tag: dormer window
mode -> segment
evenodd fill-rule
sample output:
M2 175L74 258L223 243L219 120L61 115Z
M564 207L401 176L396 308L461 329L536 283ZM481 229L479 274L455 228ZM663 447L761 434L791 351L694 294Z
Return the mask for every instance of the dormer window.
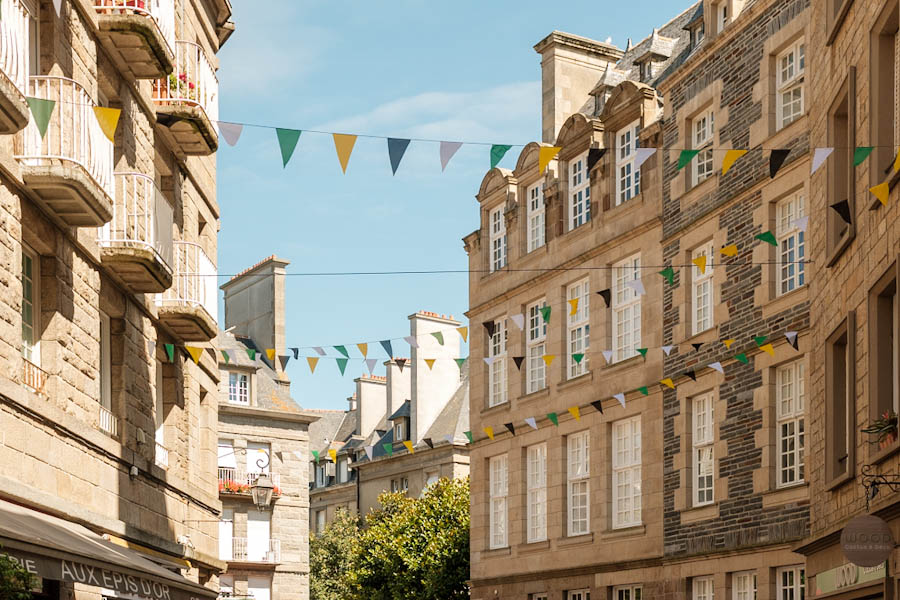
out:
M698 25L690 30L690 40L691 48L693 49L700 45L705 37L705 24L701 21Z
M716 9L716 13L718 28L718 32L721 33L726 28L730 21L729 12L729 8L727 2L722 2Z
M250 374L246 373L229 372L228 402L232 404L244 405L246 406L250 404Z
M408 418L401 418L394 421L394 441L400 442L408 440L409 429Z
M652 60L648 60L640 63L640 77L642 82L647 82L651 80L653 76L653 64Z

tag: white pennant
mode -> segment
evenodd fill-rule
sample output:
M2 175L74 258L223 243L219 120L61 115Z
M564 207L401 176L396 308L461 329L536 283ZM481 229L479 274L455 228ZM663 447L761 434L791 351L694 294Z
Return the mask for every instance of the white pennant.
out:
M419 348L419 344L414 336L408 336L404 337L404 339L410 346L412 348Z
M833 152L835 148L816 148L815 150L811 168L811 174L815 173L822 165Z
M463 144L460 142L452 142L442 141L440 144L440 158L442 169L442 173L451 159Z
M365 445L364 450L369 460L372 460L374 446L366 446Z
M313 349L321 356L325 356L325 350L321 347L314 347Z
M365 363L370 373L370 375L373 375L373 372L375 367L377 363L377 359L365 359Z
M217 121L219 130L227 143L232 147L236 145L241 135L243 128L243 124L219 121Z
M646 293L643 283L639 278L635 280L626 282L625 285L630 288L634 290L638 295L645 295Z
M297 459L302 460L304 459L303 454L301 451L297 450L292 452Z
M612 363L613 351L609 350L603 350L602 353L607 363Z
M663 346L662 348L666 355L667 356L669 356L674 346L670 345L666 346Z
M806 231L808 227L809 220L809 216L805 216L791 222L791 225L796 227L802 231Z
M454 441L454 436L449 434L447 435L445 435L444 438L448 443L452 444Z
M620 394L615 394L613 397L620 403L623 408L625 407L625 394L623 393L618 393Z
M525 423L537 431L538 427L536 423L536 419L534 417L524 418Z
M640 169L641 165L648 159L656 152L656 148L637 148L635 154L635 168Z
M486 357L482 360L489 366L490 366L495 362L496 358L497 357Z
M62 0L53 0L53 3L55 11L57 15L58 18L61 14L61 10Z
M155 356L156 348L156 342L152 340L148 340L147 342L147 346L148 354L151 356Z
M524 329L525 318L525 314L518 314L509 316L520 331Z
M713 369L719 372L724 375L724 370L720 362L713 362L708 365L708 367Z

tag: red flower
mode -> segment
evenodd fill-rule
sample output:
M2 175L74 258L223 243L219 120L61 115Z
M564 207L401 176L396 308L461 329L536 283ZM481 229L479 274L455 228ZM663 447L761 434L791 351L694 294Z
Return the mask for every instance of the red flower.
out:
M187 77L186 73L182 73L177 77L183 82L187 82Z
M195 87L194 83L192 82L191 82L187 85L189 85L189 89L193 90Z

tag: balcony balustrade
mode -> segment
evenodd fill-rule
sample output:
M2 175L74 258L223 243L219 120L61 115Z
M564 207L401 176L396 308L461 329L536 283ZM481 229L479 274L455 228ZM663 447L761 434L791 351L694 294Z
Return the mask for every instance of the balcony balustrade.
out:
M192 242L174 241L174 278L172 287L157 297L159 319L174 331L183 341L211 341L217 334L217 270L214 264L199 245Z
M26 358L23 357L23 361L22 384L29 389L40 394L43 394L44 387L49 377L48 373Z
M232 557L219 557L225 560L229 560L233 562L239 562L277 564L281 562L281 555L280 540L276 539L272 539L238 538L236 537L232 539Z
M158 293L169 289L173 282L173 238L173 208L156 186L152 178L139 173L116 173L112 220L99 229L98 238L103 264L112 270L133 293Z
M196 43L178 40L175 44L175 69L173 73L154 82L152 96L157 108L157 121L163 125L175 148L185 155L209 155L215 152L218 146L218 134L213 122L218 120L218 80L204 50Z
M218 485L220 494L231 495L250 495L250 488L256 481L260 474L258 473L249 473L230 467L218 467ZM275 495L281 495L280 484L280 474L276 473L267 473L275 487Z
M0 133L9 134L17 132L26 127L31 115L26 101L28 76L30 68L29 36L30 22L34 18L21 0L8 0L0 4Z
M155 464L160 467L164 469L168 469L169 465L169 450L165 446L158 442L155 442Z
M173 71L175 63L174 49L175 45L175 0L93 0L98 17L99 39L121 71L130 73L137 79L153 79L164 77Z
M112 218L112 198L114 194L113 167L114 144L104 135L93 109L97 104L80 84L68 78L51 76L29 78L29 96L56 101L45 135L42 137L34 120L30 120L16 146L16 157L21 163L23 181L48 211L67 225L79 227L100 227Z
M107 409L101 405L99 408L99 429L112 437L116 437L118 433L118 419Z

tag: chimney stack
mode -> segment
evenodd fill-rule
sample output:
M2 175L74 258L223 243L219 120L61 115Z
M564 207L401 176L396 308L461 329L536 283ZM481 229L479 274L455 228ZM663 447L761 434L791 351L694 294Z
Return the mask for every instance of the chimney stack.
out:
M456 330L461 324L450 317L427 311L421 311L410 316L410 335L416 338L418 347L411 349L411 357L413 366L412 375L410 436L414 443L420 442L439 414L458 388L460 381L460 369L453 359L460 358L461 336ZM436 359L430 370L424 362L425 358ZM443 339L442 345L432 333L440 332Z
M413 369L413 364L411 360L402 358L398 359L401 361L406 361L401 372L397 357L384 363L386 368L387 378L387 394L385 408L386 411L385 418L389 417L401 407L404 401L411 399L411 376Z
M385 415L387 379L385 377L364 375L354 380L356 387L356 430L359 435L365 438L371 434Z

